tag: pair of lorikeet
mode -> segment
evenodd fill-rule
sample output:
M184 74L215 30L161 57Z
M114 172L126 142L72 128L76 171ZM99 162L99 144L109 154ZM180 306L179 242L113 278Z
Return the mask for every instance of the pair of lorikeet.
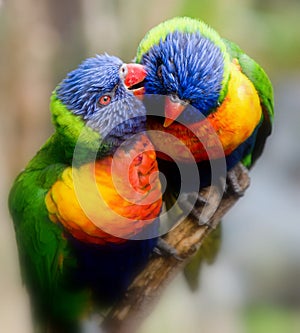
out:
M196 163L200 174L205 177L207 160L225 158L228 172L239 162L249 169L262 152L266 139L271 132L273 117L273 98L272 85L262 68L235 44L222 38L203 22L188 18L174 18L158 25L148 32L138 47L135 64L125 64L114 56L102 55L87 59L67 76L53 92L50 105L55 131L15 181L10 193L9 206L14 222L23 276L31 295L34 312L40 326L56 332L76 332L78 323L95 305L110 304L120 297L138 271L143 268L157 243L162 202L179 190L182 181L173 175L174 163L164 152L169 151L188 168L189 164ZM165 96L165 106L156 108L156 115L148 114L142 100L136 96L144 93ZM158 171L162 168L169 182L163 198ZM170 136L185 144L191 154L182 153L180 146L163 139ZM209 181L204 181L199 187L209 185Z

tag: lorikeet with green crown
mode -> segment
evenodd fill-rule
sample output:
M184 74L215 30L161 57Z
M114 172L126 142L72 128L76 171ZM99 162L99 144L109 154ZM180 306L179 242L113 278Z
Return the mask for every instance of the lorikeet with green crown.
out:
M86 60L76 69L69 73L53 92L50 105L55 132L48 140L15 181L10 193L9 206L14 223L23 277L31 296L34 310L41 332L77 332L80 320L95 306L109 304L120 297L137 272L145 265L156 243L157 228L162 199L155 151L145 132L146 111L141 101L135 97L145 76L143 66L136 64L125 64L117 57L101 55Z
M157 117L150 115L147 120L147 125L149 129L158 131L151 138L158 151L165 151L164 147L175 152L179 161L186 164L196 161L199 167L199 171L206 170L206 163L208 159L219 159L225 155L227 170L230 171L238 162L242 162L247 168L251 168L262 152L267 138L271 132L273 117L273 91L271 82L263 69L234 43L220 37L218 33L201 21L185 17L176 17L158 25L150 30L139 44L136 57L136 62L143 64L147 72L147 76L145 80L145 94L166 95L164 107L156 111ZM158 133L168 133L179 139L188 147L192 154L188 156L184 155L180 149L176 150L177 146L162 141ZM168 160L168 156L158 152L158 156L163 160ZM204 178L201 187L209 185L209 181ZM172 162L167 165L172 170Z
M167 155L169 151L188 171L188 163L197 163L200 176L200 188L210 185L211 177L210 161L225 159L229 188L242 195L232 168L239 163L249 169L261 155L267 138L271 134L274 106L272 84L263 69L234 43L223 38L214 30L201 21L186 17L175 17L156 26L147 33L138 46L136 62L144 65L147 72L145 83L145 94L166 95L163 103L156 103L147 120L147 127L157 132L150 138L157 150L160 170L164 173L168 181L167 189L164 195L164 199L169 207L173 205L181 186L187 186L181 182L177 167ZM186 156L176 141L166 141L165 133L172 135L181 141L192 153Z

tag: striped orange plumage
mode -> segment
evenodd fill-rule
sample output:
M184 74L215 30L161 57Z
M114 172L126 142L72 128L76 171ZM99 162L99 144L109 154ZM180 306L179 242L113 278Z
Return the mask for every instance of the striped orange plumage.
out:
M46 197L46 203L50 218L53 222L60 223L76 238L82 241L98 244L115 243L121 243L140 232L157 218L160 212L162 203L160 182L158 176L158 170L155 151L147 136L139 133L131 142L118 148L114 155L83 165L78 168L70 167L65 169L60 180L55 183L49 191Z
M262 111L258 95L253 84L241 71L236 60L231 65L231 75L228 86L228 92L225 99L217 110L199 122L185 125L177 122L172 123L169 127L165 127L160 123L149 117L148 124L148 129L155 131L149 133L150 138L158 152L157 156L164 159L170 160L169 155L175 157L177 161L184 162L191 162L191 156L193 156L197 162L210 159L220 158L231 153L243 142L251 135L261 120L262 115ZM165 133L169 134L167 137Z

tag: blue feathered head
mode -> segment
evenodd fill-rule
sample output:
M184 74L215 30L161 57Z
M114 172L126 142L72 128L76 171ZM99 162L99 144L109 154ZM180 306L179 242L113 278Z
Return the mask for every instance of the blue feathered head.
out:
M217 33L202 22L187 18L175 18L161 24L149 31L140 44L138 50L137 61L143 64L147 72L147 77L145 83L146 94L170 95L170 101L169 106L171 110L170 104L182 105L178 109L184 109L188 105L194 106L182 114L186 121L194 121L191 116L197 117L197 113L201 112L205 116L211 113L219 104L223 100L229 76L228 64L229 62L229 57L224 43Z
M140 89L139 85L145 77L146 73L141 65L133 64L124 64L119 58L105 54L87 59L74 70L69 73L56 90L57 97L66 107L71 112L76 116L81 117L84 122L95 131L100 134L102 138L107 137L114 141L114 145L118 145L129 136L144 128L145 126L145 109L143 105L134 95Z

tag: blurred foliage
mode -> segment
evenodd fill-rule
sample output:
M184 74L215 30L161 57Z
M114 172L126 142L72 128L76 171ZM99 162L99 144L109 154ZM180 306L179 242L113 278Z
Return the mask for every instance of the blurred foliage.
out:
M279 74L283 71L296 69L300 69L300 30L296 28L299 24L300 10L300 0L225 0L205 0L199 1L187 0L183 0L179 12L184 15L202 19L211 25L219 32L221 36L231 39L258 61L262 63L269 73L270 70L275 75Z
M245 333L296 333L300 332L300 321L299 312L288 310L285 308L276 307L272 306L263 306L259 305L250 309L245 313L244 320L246 331Z

